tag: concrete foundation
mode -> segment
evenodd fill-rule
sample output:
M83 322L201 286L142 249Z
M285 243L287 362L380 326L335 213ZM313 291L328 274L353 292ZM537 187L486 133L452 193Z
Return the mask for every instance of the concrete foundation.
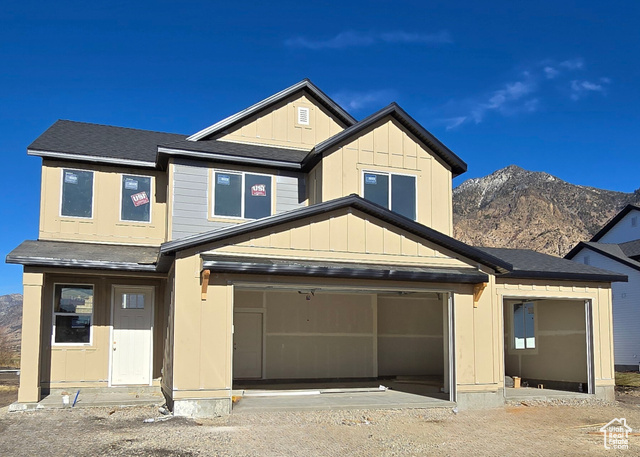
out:
M476 410L503 407L505 402L503 391L501 390L489 392L458 392L457 397L457 405L459 410Z
M615 386L596 386L595 393L595 397L600 400L611 401L615 401Z
M231 398L211 398L209 399L196 399L174 400L170 403L171 409L175 416L192 417L192 418L203 417L217 417L231 414Z

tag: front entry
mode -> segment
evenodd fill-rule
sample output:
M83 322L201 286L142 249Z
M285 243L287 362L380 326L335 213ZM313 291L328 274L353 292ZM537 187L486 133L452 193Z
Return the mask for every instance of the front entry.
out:
M111 385L151 385L151 362L152 348L154 291L153 287L138 287L114 286L113 293L112 319L113 325L111 351Z
M234 312L233 359L233 375L234 379L260 379L262 376L262 335L263 317L262 313L250 312Z

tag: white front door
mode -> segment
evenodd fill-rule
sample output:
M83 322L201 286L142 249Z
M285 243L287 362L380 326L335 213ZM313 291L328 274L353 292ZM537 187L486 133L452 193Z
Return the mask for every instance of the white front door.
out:
M154 289L150 287L135 287L115 286L113 290L113 326L111 350L112 354L111 385L149 385L151 381L151 361L152 349Z
M233 375L234 379L258 379L262 377L262 313L246 312L234 312L233 359Z

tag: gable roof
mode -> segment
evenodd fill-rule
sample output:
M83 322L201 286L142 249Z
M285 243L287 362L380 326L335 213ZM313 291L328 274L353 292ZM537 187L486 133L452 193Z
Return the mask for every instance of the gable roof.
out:
M627 276L617 273L578 263L565 259L527 249L492 248L484 247L476 248L510 263L512 267L511 271L500 276L505 278L577 280L611 282L619 281L624 282L628 280Z
M340 120L345 125L350 126L356 123L356 120L346 111L324 93L307 78L245 109L222 120L188 137L187 140L192 141L198 141L216 134L245 120L255 114L274 105L299 91L304 91L308 93Z
M156 166L157 148L159 144L175 142L184 139L185 135L166 133L65 120L58 120L27 147L28 155L93 162L125 164L152 168Z
M640 271L640 261L635 260L626 255L620 245L612 243L584 242L580 242L564 257L567 259L571 259L583 249L588 249L630 267Z
M590 242L596 242L600 240L604 235L624 217L630 212L634 210L640 211L640 206L632 204L628 204L615 216L598 232L591 238Z
M445 248L467 259L475 261L500 272L508 272L513 268L509 263L448 236L364 199L353 194L341 198L300 208L276 215L257 220L219 229L169 242L162 244L160 252L165 255L246 234L259 230L273 227L342 208L350 207L392 224L399 228Z
M446 163L452 168L454 177L466 172L467 168L467 164L402 109L398 104L394 102L389 105L339 133L316 145L305 160L304 167L309 163L313 165L322 159L322 153L355 136L361 132L387 116L391 116L399 122L421 141L431 149Z

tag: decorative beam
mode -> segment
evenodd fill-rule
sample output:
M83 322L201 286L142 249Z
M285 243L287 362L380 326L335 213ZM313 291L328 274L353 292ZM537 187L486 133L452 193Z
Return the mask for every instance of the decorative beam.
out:
M210 270L206 269L201 272L201 300L206 300L207 298L207 291L209 280L210 274Z
M479 283L474 285L473 296L473 304L474 308L477 308L479 300L484 290L488 285L488 283L484 282L486 283Z

